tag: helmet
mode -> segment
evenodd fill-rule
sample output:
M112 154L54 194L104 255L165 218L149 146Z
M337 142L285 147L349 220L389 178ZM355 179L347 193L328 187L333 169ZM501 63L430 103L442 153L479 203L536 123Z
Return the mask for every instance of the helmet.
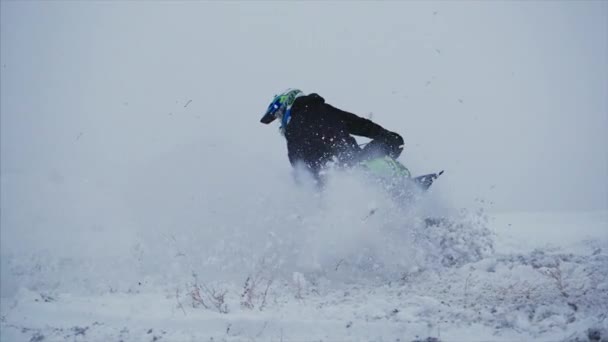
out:
M277 118L281 120L281 127L284 128L288 124L290 117L291 112L291 108L297 97L304 96L304 93L300 90L291 88L278 95L275 95L273 99L268 108L263 116L260 121L265 124L269 124Z

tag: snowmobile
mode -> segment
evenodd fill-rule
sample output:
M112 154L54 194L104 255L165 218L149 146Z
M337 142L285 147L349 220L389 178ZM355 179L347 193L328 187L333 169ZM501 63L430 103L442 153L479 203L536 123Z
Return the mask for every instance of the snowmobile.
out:
M365 172L374 180L378 182L397 199L410 201L414 199L417 195L422 193L429 189L435 180L444 173L444 171L412 177L408 168L398 161L388 156L383 156L361 161L360 165Z
M388 156L384 156L370 159L360 162L361 168L368 174L370 179L381 185L392 196L394 200L401 204L402 209L409 210L410 206L428 190L436 179L444 173L444 171L412 177L408 168L398 161ZM437 226L448 223L444 217L428 217L424 219L425 227ZM378 208L373 208L364 219L364 220L375 214Z
M411 174L408 168L398 161L388 156L375 158L361 162L361 166L375 176L382 180L394 182L397 181L407 180L414 183L419 186L420 189L427 190L439 176L443 174L443 170L437 173L426 174L412 178Z

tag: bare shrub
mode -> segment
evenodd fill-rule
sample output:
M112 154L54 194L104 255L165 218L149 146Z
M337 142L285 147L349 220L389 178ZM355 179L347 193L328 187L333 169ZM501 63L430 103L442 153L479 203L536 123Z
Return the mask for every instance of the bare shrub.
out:
M225 299L228 292L226 289L219 289L213 286L208 286L201 282L199 283L197 275L193 273L194 282L192 285L189 293L192 300L192 306L195 308L201 306L207 309L215 308L220 313L227 314L229 310Z
M241 297L241 308L253 309L257 306L260 311L263 310L267 303L268 292L273 282L272 278L269 278L262 275L262 272L257 272L255 275L250 275L246 278Z
M538 269L539 272L553 280L555 285L560 292L565 298L569 298L568 292L566 294L564 283L561 267L560 259L556 259L556 264Z

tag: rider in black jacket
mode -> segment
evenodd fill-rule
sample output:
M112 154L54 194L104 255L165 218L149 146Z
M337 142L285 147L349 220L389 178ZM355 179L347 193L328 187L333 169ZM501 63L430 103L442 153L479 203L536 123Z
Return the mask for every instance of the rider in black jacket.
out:
M398 134L387 130L369 120L339 109L327 104L323 98L315 93L307 95L296 89L290 89L275 97L260 122L267 124L278 118L281 122L281 129L287 141L288 155L291 165L302 163L308 167L316 178L319 179L319 173L328 162L334 162L339 166L352 166L366 158L388 155L393 158L397 158L401 154L404 143L403 138ZM372 141L362 149L351 135L369 137Z

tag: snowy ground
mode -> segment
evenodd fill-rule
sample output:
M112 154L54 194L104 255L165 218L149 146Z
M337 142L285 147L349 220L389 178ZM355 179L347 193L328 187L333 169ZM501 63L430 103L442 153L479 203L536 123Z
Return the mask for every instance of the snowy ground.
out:
M347 259L339 260L335 267L285 274L284 269L271 271L263 266L239 279L220 281L204 280L202 274L184 274L182 279L163 280L149 276L124 289L113 289L110 284L87 284L87 290L61 293L62 285L44 283L45 272L63 272L71 267L88 267L69 264L70 260L49 260L39 256L38 261L19 264L15 258L4 263L3 276L27 279L28 286L18 288L13 296L2 298L1 341L106 341L297 340L426 340L459 341L484 340L501 341L524 340L608 340L608 212L546 213L503 213L499 214L469 213L459 216L462 224L429 227L425 237L441 242L443 252L436 260L425 259L429 267L413 267L398 276L369 276L352 271L383 266L358 264L349 266ZM82 282L84 277L73 275L74 280L63 278L63 282ZM337 276L344 266L351 278ZM37 265L32 269L24 269L24 265ZM558 230L561 238L554 238Z

